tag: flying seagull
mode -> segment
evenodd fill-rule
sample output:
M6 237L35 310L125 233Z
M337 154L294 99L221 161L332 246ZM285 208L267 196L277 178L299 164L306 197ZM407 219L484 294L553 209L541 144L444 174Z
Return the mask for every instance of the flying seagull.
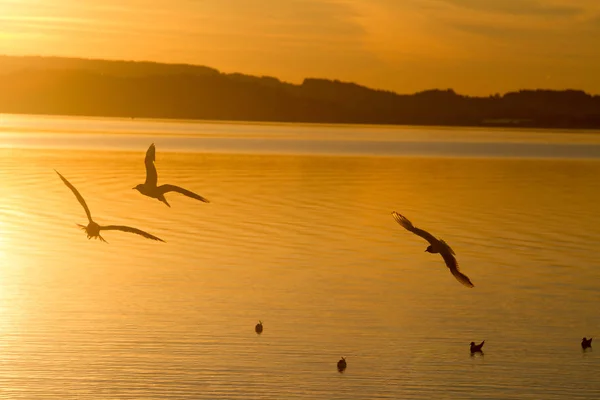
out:
M87 233L88 239L94 238L98 238L105 243L107 241L100 235L100 231L107 230L118 230L126 232L134 233L153 240L164 242L162 239L136 228L125 226L111 225L105 226L101 226L92 220L91 213L85 201L81 195L73 185L57 171L55 171L66 185L74 194L85 211L89 222L87 226L76 224Z
M209 200L197 194L175 185L165 184L157 186L157 181L158 177L156 168L154 164L155 160L155 146L153 142L148 149L145 156L146 176L145 184L139 184L132 189L138 190L141 194L160 200L168 206L171 207L164 195L169 192L176 192L197 200L204 202L209 203Z
M421 229L417 228L405 217L394 211L392 215L399 224L409 231L427 240L430 244L425 251L433 254L440 253L453 276L462 284L469 287L475 287L468 277L459 271L458 263L455 257L455 253L451 248L444 240L438 239L429 233Z

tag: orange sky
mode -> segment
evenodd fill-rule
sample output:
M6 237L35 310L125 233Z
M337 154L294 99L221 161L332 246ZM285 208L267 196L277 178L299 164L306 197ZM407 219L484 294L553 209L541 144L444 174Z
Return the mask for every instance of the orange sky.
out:
M487 94L523 88L576 88L600 94L600 1L596 0L153 0L0 0L0 54L54 55L192 63L210 66L222 71L275 76L287 81L300 82L305 77L335 78L403 93L432 88L451 88L466 94Z

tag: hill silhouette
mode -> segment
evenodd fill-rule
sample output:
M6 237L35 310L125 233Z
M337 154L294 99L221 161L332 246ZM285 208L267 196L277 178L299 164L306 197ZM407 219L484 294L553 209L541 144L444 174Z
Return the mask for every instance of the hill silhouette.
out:
M408 95L368 88L357 84L321 79L307 78L300 84L285 83L274 77L258 77L236 73L228 74L203 66L146 62L96 60L54 57L24 57L0 56L0 113L18 113L128 117L330 123L399 124L468 126L509 126L563 128L600 128L600 96L589 94L579 90L524 90L485 97L463 96L451 90L430 90Z

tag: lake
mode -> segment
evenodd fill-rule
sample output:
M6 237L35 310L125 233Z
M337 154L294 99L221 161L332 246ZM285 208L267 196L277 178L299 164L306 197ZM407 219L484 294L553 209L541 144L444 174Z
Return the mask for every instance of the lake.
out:
M0 398L119 399L593 399L600 399L600 352L580 349L581 337L600 337L600 136L598 132L513 130L468 128L343 126L169 121L0 115ZM390 215L395 210L448 243L454 248L462 271L476 284L471 290L454 280L439 255L426 253L427 242L400 227ZM145 179L144 154L154 141L159 182L179 185L210 199L208 205L175 193L166 194L172 208L131 189ZM103 232L108 244L89 239L75 224L86 224L85 212L53 170L59 171L83 194L97 223L132 225L165 239L165 244L120 231ZM484 341L484 356L471 357L468 343ZM337 373L336 363L343 355L349 365L344 373ZM257 336L253 326L262 319L265 331Z

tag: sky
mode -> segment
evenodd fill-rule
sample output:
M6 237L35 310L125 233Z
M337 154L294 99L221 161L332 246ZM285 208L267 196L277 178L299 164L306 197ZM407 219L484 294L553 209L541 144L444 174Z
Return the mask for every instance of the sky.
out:
M462 94L485 95L527 88L580 89L600 95L600 1L596 0L153 0L0 0L0 54L19 55L49 55L198 64L216 68L220 71L272 76L298 84L307 76L355 82L371 87L405 93L436 88L452 88Z

